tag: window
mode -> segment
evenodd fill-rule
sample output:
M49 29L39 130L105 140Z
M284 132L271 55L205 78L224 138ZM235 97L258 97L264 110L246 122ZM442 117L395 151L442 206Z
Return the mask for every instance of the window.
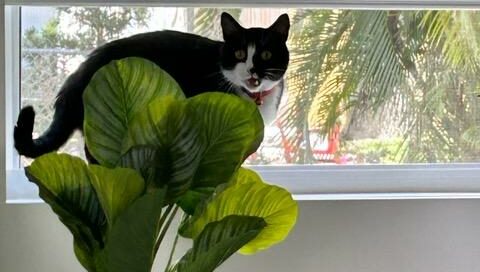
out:
M407 197L416 192L415 197L476 197L480 187L475 181L480 177L480 82L477 78L478 72L477 45L480 38L479 12L472 10L399 10L301 9L290 8L232 8L228 9L246 26L269 26L281 12L290 14L292 26L289 42L291 59L287 81L287 89L277 121L267 128L263 145L247 162L260 170L266 179L288 187L301 198L365 198L364 193L374 193L368 197ZM140 32L161 29L176 29L219 39L221 31L217 22L222 9L211 8L139 7L69 7L9 6L6 14L7 28L7 102L7 136L11 131L20 106L30 104L36 108L35 136L44 131L51 120L54 97L67 75L75 69L89 51L107 41ZM9 174L7 193L12 201L33 197L35 193L28 182L17 182L23 175L20 167L30 162L15 155L11 139L7 139L7 167ZM62 150L82 156L84 145L78 133ZM460 5L474 5L474 1L463 1ZM437 1L431 4L444 5L449 3Z

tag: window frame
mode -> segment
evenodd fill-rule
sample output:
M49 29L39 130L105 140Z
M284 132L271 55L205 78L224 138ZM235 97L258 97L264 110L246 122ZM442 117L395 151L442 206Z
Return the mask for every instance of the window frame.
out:
M480 163L376 165L324 165L258 166L252 167L262 175L266 181L285 187L291 191L297 200L407 199L451 199L480 198ZM5 113L5 119L0 122L0 141L5 144L5 152L0 153L0 174L7 179L0 187L7 185L7 197L9 192L8 188L14 185L20 188L21 193L17 193L15 197L9 196L6 203L23 203L42 202L37 198L30 197L38 195L36 187L27 180L19 164L19 157L13 148L12 129L19 111L20 87L20 5L91 4L100 4L105 5L111 3L122 4L127 2L122 0L105 2L91 1L67 1L7 0L5 10L5 27L1 30L6 37L0 41L5 48L0 65L4 67L5 84L0 86L0 111ZM352 8L380 9L385 8L425 8L480 8L480 0L460 1L460 7L453 1L395 1L391 0L377 1L358 0L354 1L308 0L294 1L290 0L274 1L267 0L257 1L250 0L246 1L231 1L226 5L235 5L250 6L256 3L260 6L281 6L302 5L307 7ZM214 0L203 0L201 4L193 0L183 0L178 4L172 0L152 1L143 1L142 5L174 5L178 6L218 4L225 7L225 3L218 3ZM6 170L6 174L1 173Z
M0 119L0 183L0 206L6 201L6 139L6 118L4 119ZM2 23L2 27L0 29L0 116L6 116L6 98L5 67L5 35L6 25ZM0 21L4 23L5 19L4 15L5 13L5 4L4 0L0 0Z
M139 3L132 0L30 0L5 0L5 5L24 5L47 6L60 5L58 6L73 5L124 5L147 6L163 6L178 7L195 6L218 7L294 7L317 8L337 8L360 9L447 9L451 8L460 9L480 9L480 0L229 0L225 1L219 0L143 0Z

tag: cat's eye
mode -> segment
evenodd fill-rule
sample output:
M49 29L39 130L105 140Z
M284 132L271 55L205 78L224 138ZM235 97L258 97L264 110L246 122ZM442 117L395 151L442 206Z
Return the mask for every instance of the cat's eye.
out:
M266 50L261 53L261 57L263 60L267 60L271 59L272 55L272 53L270 51Z
M239 60L243 60L246 56L246 54L244 50L236 50L235 53L235 57Z

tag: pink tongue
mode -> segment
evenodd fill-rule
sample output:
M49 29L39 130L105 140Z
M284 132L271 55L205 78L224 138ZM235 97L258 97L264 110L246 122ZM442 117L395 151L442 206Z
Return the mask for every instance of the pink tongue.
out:
M259 84L259 83L258 79L256 79L252 77L249 79L248 80L249 85L254 86L258 86Z

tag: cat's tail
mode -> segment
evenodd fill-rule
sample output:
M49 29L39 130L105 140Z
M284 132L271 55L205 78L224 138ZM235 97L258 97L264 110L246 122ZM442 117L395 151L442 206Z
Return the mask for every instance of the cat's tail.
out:
M46 132L34 140L32 136L34 126L35 112L32 106L25 106L21 111L18 118L17 123L14 129L14 145L20 155L23 155L27 157L34 158L58 149L65 143L73 132L76 127L68 123L68 118L65 118L59 108L56 108L55 114L52 122Z

